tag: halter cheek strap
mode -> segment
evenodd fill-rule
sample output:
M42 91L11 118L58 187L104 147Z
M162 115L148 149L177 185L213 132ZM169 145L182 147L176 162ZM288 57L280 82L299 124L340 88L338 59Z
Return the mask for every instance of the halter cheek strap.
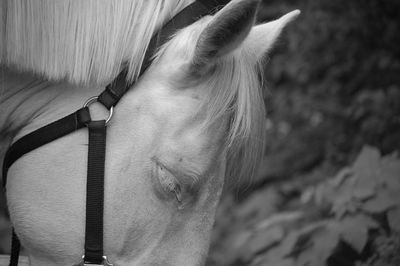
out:
M7 151L5 155L2 172L3 180L3 187L6 187L8 169L10 168L13 163L25 154L39 147L84 127L88 127L88 152L86 210L86 217L84 255L79 265L83 266L88 265L106 265L111 266L103 252L103 221L104 199L104 174L106 139L106 132L107 124L111 119L114 107L132 85L126 82L126 70L123 70L113 82L107 86L105 90L98 96L93 97L86 101L83 107L75 112L26 135L15 142ZM145 55L144 62L140 74L143 74L151 63L151 57L160 46L165 43L174 32L191 24L200 18L211 13L229 2L231 0L198 0L184 9L179 13L160 30L151 40ZM97 101L105 106L110 112L108 118L103 120L93 121L90 116L89 105ZM13 228L11 255L10 258L10 266L17 266L19 257L20 242Z

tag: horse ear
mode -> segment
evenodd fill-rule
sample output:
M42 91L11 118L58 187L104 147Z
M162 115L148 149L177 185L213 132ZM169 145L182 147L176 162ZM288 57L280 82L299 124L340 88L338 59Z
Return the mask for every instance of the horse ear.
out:
M194 67L203 67L214 61L214 60L227 54L234 50L245 40L254 24L258 6L260 1L258 0L233 0L216 14L202 31L196 45L193 60L192 62Z
M300 10L295 10L286 14L277 20L262 24L253 27L248 37L245 42L244 47L248 50L255 55L257 61L261 60L266 53L272 48L279 36L282 30L285 26L296 18L300 14Z

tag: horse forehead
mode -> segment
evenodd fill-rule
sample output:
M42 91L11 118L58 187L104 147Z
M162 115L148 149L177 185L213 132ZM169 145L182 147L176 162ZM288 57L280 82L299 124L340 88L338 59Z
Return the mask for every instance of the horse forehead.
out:
M171 88L157 82L150 82L138 85L136 92L132 92L125 101L120 104L126 105L128 110L117 110L118 114L124 115L126 121L121 120L122 124L127 123L133 125L135 137L135 142L141 142L134 145L141 145L147 143L153 147L144 148L143 150L156 149L163 154L172 151L180 156L191 158L196 154L201 155L208 154L214 150L211 146L213 145L217 146L216 142L221 138L222 126L218 127L205 126L207 115L207 109L205 104L205 96L201 92L202 88L191 88L187 89ZM128 134L125 130L123 134Z
M132 93L127 100L126 106L128 110L120 110L126 113L136 116L149 116L161 123L161 121L173 123L184 122L189 123L196 119L198 119L197 114L207 111L205 110L199 110L204 100L204 98L201 92L195 89L185 89L179 88L179 84L163 84L163 82L147 82L139 87L137 91Z

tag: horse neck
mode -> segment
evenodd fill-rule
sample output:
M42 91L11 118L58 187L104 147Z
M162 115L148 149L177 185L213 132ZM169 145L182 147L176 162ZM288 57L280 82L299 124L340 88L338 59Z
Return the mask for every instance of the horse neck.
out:
M29 73L23 73L4 68L0 68L0 136L2 145L9 145L9 142L17 139L53 121L55 121L73 112L82 107L83 102L88 98L99 94L104 87L98 86L79 86L64 82L54 82L46 80Z

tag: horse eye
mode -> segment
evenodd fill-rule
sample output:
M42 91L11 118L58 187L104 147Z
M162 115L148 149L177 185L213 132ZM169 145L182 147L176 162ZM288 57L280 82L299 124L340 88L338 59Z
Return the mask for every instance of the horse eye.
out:
M178 202L178 203L182 203L182 188L178 181L177 180L165 167L161 165L157 165L158 170L157 173L158 178L162 188L166 193L174 197Z

